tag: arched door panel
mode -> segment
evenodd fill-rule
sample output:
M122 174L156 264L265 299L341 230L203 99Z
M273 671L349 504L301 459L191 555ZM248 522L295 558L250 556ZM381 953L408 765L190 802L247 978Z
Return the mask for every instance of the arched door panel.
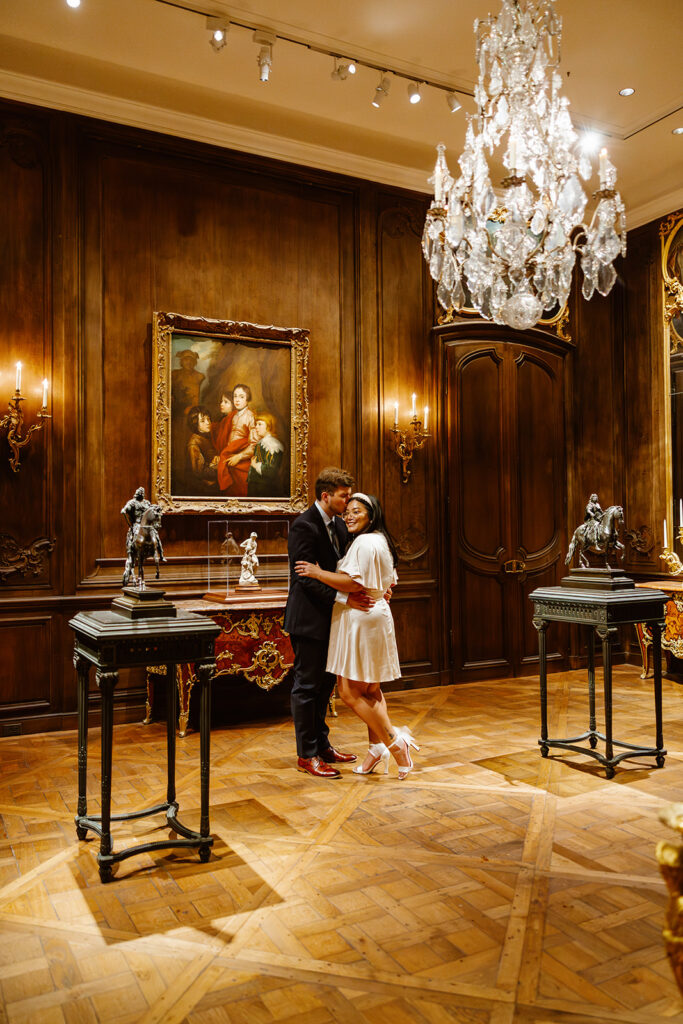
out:
M515 338L492 341L445 340L445 425L447 436L448 543L449 547L451 642L455 678L480 678L486 674L515 675L530 671L537 660L537 638L531 622L530 592L538 586L558 584L562 575L565 532L564 356ZM555 630L549 639L558 649L549 653L550 658L563 656L567 631Z

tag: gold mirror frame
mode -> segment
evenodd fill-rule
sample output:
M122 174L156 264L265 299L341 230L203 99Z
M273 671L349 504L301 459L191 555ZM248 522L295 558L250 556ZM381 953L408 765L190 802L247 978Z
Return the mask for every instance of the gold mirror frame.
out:
M307 475L307 454L309 417L307 387L309 331L301 328L285 328L247 323L187 316L168 312L154 312L153 317L152 461L152 500L160 505L163 513L214 513L225 514L280 513L298 513L308 508ZM287 436L281 437L289 449L289 476L286 494L270 497L237 496L214 494L174 494L172 488L173 433L172 412L172 371L174 334L187 346L187 339L230 344L248 349L267 349L272 346L274 358L277 351L289 350L289 400Z
M659 230L661 257L662 309L663 324L662 339L667 400L664 404L664 435L667 472L666 481L665 508L671 527L671 550L674 550L678 536L674 489L676 483L674 468L674 453L677 446L673 435L674 427L673 405L675 398L672 375L672 357L677 357L675 362L679 363L683 352L683 334L677 330L675 322L683 313L683 210L679 209L660 222ZM679 479L678 490L682 486ZM677 265L680 277L676 272Z
M676 330L673 321L683 314L683 209L669 215L660 225L659 231L661 242L661 265L664 293L664 326L668 352L673 353L683 349L683 335ZM675 264L680 266L680 277L676 276Z

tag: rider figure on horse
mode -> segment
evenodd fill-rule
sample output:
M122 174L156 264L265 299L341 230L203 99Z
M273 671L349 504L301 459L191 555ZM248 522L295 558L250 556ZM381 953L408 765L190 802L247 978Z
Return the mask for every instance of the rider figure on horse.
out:
M151 504L149 500L145 498L145 492L143 487L139 487L132 498L122 508L121 513L125 518L129 527L126 540L126 550L129 550L132 542L135 530L135 526L140 523L145 511L149 508Z
M125 504L121 511L129 526L126 541L126 563L123 576L123 585L126 586L131 578L139 589L144 589L144 575L143 564L146 557L154 557L157 580L159 576L159 561L166 561L157 528L161 520L160 508L145 498L144 488L139 487L132 498ZM137 564L138 577L136 580L135 569Z
M584 521L587 525L586 532L592 545L598 544L598 533L597 524L600 524L604 513L599 502L597 494L592 493L586 507Z

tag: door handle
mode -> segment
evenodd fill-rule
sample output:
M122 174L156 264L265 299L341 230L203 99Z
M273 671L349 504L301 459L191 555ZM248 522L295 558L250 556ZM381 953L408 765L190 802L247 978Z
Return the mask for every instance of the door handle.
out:
M510 574L523 574L526 570L526 566L523 560L512 559L505 562L502 567L503 571Z

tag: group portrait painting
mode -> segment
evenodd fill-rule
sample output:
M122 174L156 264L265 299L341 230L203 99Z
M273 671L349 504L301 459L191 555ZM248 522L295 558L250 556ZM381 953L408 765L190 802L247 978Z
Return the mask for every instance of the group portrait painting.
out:
M290 492L291 376L291 352L287 347L269 346L237 338L221 340L176 333L172 336L170 386L171 439L171 486L173 495L180 497L247 498L265 499L287 497Z

